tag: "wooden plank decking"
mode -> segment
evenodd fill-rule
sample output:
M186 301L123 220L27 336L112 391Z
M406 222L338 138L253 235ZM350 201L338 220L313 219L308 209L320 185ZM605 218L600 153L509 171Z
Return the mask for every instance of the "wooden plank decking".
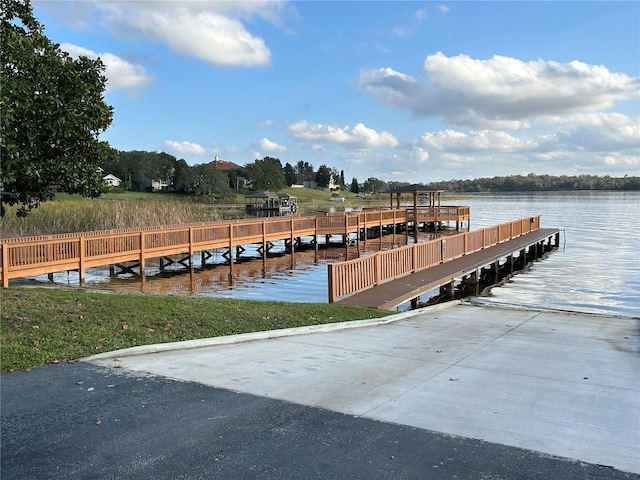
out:
M349 305L367 306L382 309L392 309L433 289L474 272L479 268L489 265L514 253L559 235L559 229L539 229L498 244L451 260L376 286L342 299L338 303Z

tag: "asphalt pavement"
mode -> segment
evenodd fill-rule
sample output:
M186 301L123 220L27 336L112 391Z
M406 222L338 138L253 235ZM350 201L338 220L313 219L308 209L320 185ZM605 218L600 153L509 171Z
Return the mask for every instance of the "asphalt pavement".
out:
M640 478L640 320L553 311L455 305L448 308L428 308L386 319L152 346L98 355L82 361L5 374L0 377L1 425L1 477L9 479L285 479L535 479Z

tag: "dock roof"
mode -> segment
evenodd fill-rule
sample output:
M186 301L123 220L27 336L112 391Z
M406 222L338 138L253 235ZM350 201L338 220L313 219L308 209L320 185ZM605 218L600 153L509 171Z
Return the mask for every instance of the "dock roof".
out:
M389 189L386 193L443 193L445 190L437 189L430 189L420 184L413 184L410 185L399 187Z

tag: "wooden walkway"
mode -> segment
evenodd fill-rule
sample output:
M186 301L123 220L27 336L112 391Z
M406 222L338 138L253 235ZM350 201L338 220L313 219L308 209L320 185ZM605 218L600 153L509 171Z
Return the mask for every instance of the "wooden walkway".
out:
M95 231L32 237L0 239L0 277L3 287L8 287L11 279L68 271L78 271L81 283L88 268L117 265L133 274L134 267L144 279L146 260L153 258L164 258L174 255L184 256L180 263L190 264L195 252L207 252L217 249L225 249L231 263L234 249L241 249L243 245L258 244L265 256L271 242L284 240L293 250L302 237L311 237L317 248L319 235L325 237L327 242L331 236L341 236L346 240L347 236L360 233L369 229L376 229L381 233L384 227L396 227L409 224L454 221L458 223L469 220L469 207L443 207L410 209L405 208L373 209L327 215L278 217L212 222L184 225L175 225L104 231Z
M392 309L429 291L452 282L467 275L478 275L478 270L506 258L513 260L513 253L522 251L526 255L529 248L536 245L533 254L537 257L544 248L544 242L548 241L548 248L551 249L551 238L555 236L555 243L554 247L558 248L559 238L559 229L539 229L506 241L425 269L378 285L340 300L337 302L347 305L367 306L382 309Z

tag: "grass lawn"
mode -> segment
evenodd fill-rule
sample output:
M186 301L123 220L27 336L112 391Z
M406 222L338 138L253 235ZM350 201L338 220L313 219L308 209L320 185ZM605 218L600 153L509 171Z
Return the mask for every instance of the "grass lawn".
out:
M197 297L151 296L95 293L82 291L24 287L3 289L0 293L1 310L0 323L0 369L2 373L53 363L74 360L97 353L141 345L179 341L302 326L382 317L394 313L375 309L327 304L267 302Z

